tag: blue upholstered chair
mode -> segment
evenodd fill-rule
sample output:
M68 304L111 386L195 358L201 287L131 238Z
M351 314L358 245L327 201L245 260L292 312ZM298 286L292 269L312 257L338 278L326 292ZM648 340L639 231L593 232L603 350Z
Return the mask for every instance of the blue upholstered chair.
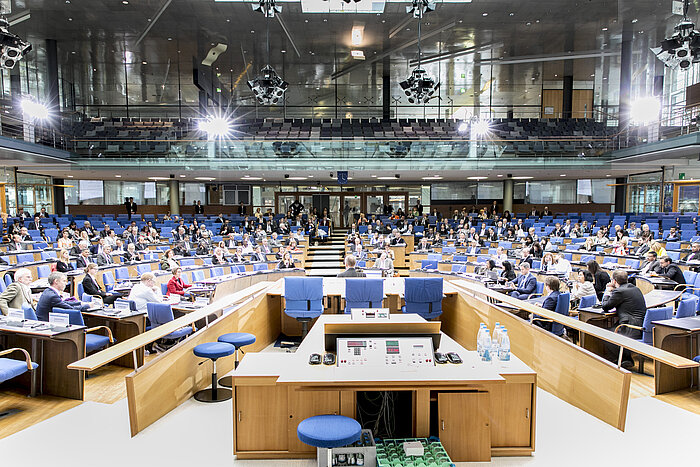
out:
M220 402L228 400L232 398L232 391L229 389L221 389L217 387L217 380L216 359L231 355L236 351L235 346L222 342L210 342L197 345L193 350L194 355L198 357L211 359L213 363L213 368L211 378L211 389L207 389L201 390L194 394L194 398L201 402Z
M188 266L194 266L195 264L195 260L191 258L182 258L184 259L180 259L179 263L181 267Z
M285 277L285 306L284 313L300 322L302 326L302 341L308 332L308 325L311 320L316 318L322 314L324 309L323 304L323 279L319 277Z
M139 276L145 273L150 272L151 272L151 265L149 264L140 264L136 266L137 272L137 273Z
M640 261L637 259L626 259L625 262L625 266L633 269L637 269L639 267Z
M18 265L24 263L29 263L34 261L34 255L31 253L24 253L20 254L17 254L16 258L17 262Z
M32 371L38 368L38 364L31 361L30 355L25 349L19 348L10 348L0 351L0 357L16 352L24 353L24 360L17 360L9 358L0 358L0 383L1 383L21 375L28 371ZM32 374L31 383L30 396L33 396L35 392L35 378Z
M306 444L318 448L327 448L327 466L332 466L332 448L336 448L346 446L358 440L361 435L361 426L356 420L340 415L318 415L304 420L298 425L297 432L299 440ZM316 458L321 459L320 453Z
M155 303L147 303L147 312L150 323L149 330L174 320L172 309L169 304ZM163 341L173 341L178 342L190 334L194 331L193 324L192 327L188 326L178 329L160 339Z
M266 263L255 263L253 266L253 270L256 271L267 271L268 269L268 264Z
M699 298L695 295L689 295L680 301L680 302L676 311L676 318L683 318L696 316L697 307Z
M247 333L229 333L219 336L218 341L233 345L236 348L234 368L238 367L238 350L243 353L242 347L255 343L256 338L253 334ZM219 385L230 388L232 385L232 380L231 376L225 376L219 381Z
M88 303L92 302L93 298L93 296L86 293L83 293L81 296L81 301L84 302L88 302Z
M451 267L451 272L454 273L461 273L466 272L466 265L454 264L452 264Z
M580 258L580 262L586 264L588 261L595 260L595 255L591 255L589 254L587 255L582 255Z
M116 280L120 282L129 280L129 272L127 267L120 267L115 269Z
M554 311L558 314L565 316L568 316L570 303L570 293L560 293L557 299L557 302ZM532 321L534 322L547 323L551 323L549 327L544 327L555 335L561 337L564 333L564 325L549 319L534 315Z
M50 266L48 265L41 265L37 267L37 277L40 278L44 278L48 277L51 271L50 270Z
M630 328L642 331L642 338L637 341L650 345L653 345L653 330L654 326L652 322L669 319L673 316L673 307L667 306L668 307L653 308L647 309L643 321L642 327L632 325L626 323L618 325L615 329L616 334L621 328ZM645 357L643 355L639 355L639 367L638 372L643 374Z
M107 271L103 273L103 283L107 292L111 291L114 288L115 284L115 280L112 271Z
M382 308L384 296L383 287L384 279L353 278L345 279L345 298L346 304L345 309L345 313L350 313L351 308Z
M597 296L594 294L592 294L587 296L581 297L580 302L578 307L581 308L587 308L591 307L595 305L597 300Z
M161 283L161 289L162 295L166 296L168 291L167 288L167 283Z
M35 311L30 304L26 303L22 304L22 309L24 313L24 319L34 320L34 321L38 320Z
M224 272L223 267L215 267L211 269L211 277L216 277L224 275Z
M426 260L421 260L421 269L428 269L437 270L438 268L438 262L437 260L433 260L425 259Z
M101 350L107 347L110 344L115 342L110 328L106 326L96 326L85 330L85 350L86 354ZM53 308L51 312L56 313L69 314L69 323L72 325L81 326L85 326L82 314L80 310L75 309ZM107 335L93 334L92 333L98 330L105 330Z
M438 253L432 253L427 255L427 259L433 261L438 261L438 262L442 260L442 254Z
M540 296L544 293L544 282L541 282L537 281L536 286L536 291L528 296L528 300L529 299Z
M404 291L405 305L401 310L405 313L414 313L418 314L426 320L430 320L438 317L442 314L443 278L406 278L404 281L405 289Z
M192 283L202 281L205 279L204 272L205 271L199 270L196 270L192 271Z

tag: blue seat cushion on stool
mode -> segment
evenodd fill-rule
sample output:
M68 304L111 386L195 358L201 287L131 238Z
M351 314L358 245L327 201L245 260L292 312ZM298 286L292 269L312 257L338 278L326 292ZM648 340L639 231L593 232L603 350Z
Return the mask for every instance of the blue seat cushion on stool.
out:
M196 356L204 358L215 359L231 355L236 351L235 347L230 344L219 342L211 342L200 344L194 347L193 351Z
M245 333L228 333L218 337L218 341L234 345L237 349L242 347L248 345L255 343L256 338L253 334Z
M17 360L6 358L0 358L0 382L6 381L22 374L28 371L27 364L25 360ZM38 368L38 364L32 362L33 369Z
M308 445L320 448L332 448L345 446L359 440L361 433L361 426L356 420L344 416L336 415L321 415L308 418L304 420L298 425L297 432L299 440Z

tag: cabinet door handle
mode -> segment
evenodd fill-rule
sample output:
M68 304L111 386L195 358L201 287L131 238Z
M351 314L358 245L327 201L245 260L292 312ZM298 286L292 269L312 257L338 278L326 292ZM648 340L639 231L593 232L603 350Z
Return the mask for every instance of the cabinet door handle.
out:
M526 419L529 419L529 408L526 408L525 411L525 415Z
M441 420L441 430L444 431L445 429L445 424L444 420Z
M241 422L242 415L242 411L239 411L238 414L238 422Z

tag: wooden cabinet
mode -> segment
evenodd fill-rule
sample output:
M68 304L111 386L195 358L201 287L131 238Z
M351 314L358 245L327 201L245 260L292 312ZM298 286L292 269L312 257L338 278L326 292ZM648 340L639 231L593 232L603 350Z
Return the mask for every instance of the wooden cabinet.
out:
M288 401L287 390L286 386L272 385L270 386L235 386L235 400L236 452L243 451L287 451Z
M455 462L479 462L491 460L490 400L489 392L455 392L455 393L438 393L438 410L439 436L443 445L451 458Z
M288 433L287 431L288 449L291 452L315 452L316 449L301 442L297 436L297 428L299 423L305 419L316 415L333 414L340 414L340 391L306 391L301 388L291 386L288 391L288 399L289 417L287 425Z
M528 447L532 445L531 433L533 406L533 393L534 383L510 383L503 385L493 385L489 387L491 412L491 447Z

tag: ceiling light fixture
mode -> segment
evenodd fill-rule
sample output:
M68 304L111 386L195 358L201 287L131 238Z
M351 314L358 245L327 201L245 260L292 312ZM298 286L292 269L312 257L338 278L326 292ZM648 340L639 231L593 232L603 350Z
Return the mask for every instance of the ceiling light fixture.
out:
M195 177L195 180L204 181L213 181L217 179L213 177L212 177Z
M254 11L261 12L263 13L265 17L270 18L275 16L275 13L281 13L282 7L277 7L274 0L259 0L258 5L253 5L252 7Z
M275 11L279 12L274 5L274 0L260 0L259 6L253 9L262 12L266 17L266 42L267 58L268 64L260 70L262 74L246 83L253 92L258 103L262 105L273 105L278 103L282 99L288 87L288 83L281 78L269 64L270 60L269 18L273 16Z
M394 176L384 176L380 177L375 177L379 180L394 180L398 179Z
M512 177L513 180L527 180L532 179L535 177L529 176L515 176L517 177Z
M258 177L246 175L242 177L242 180L247 181L254 181L263 179L260 177Z
M484 180L488 178L489 177L483 176L471 176L466 178L469 180Z
M673 68L679 68L682 70L688 70L692 64L700 62L700 32L697 31L693 22L689 19L687 15L689 4L689 0L684 0L683 11L683 18L674 28L675 32L672 36L663 40L659 47L650 48L657 58L663 62L666 67Z
M14 68L17 62L21 60L23 56L30 52L32 49L32 45L28 42L23 41L19 36L9 32L9 22L4 17L0 19L0 67L8 70Z
M647 97L636 100L630 104L630 118L634 123L643 124L647 124L655 121L659 119L661 108L661 104L658 98L652 97Z
M217 139L221 139L229 136L231 132L231 123L228 118L222 115L211 115L199 123L199 130L205 132L210 140Z
M440 180L444 178L440 176L435 175L437 176L432 176L422 177L422 180Z
M352 27L351 34L351 44L356 47L362 45L363 39L364 25L356 24Z
M170 180L169 179L168 177L152 176L153 177L148 177L149 180L160 181Z

